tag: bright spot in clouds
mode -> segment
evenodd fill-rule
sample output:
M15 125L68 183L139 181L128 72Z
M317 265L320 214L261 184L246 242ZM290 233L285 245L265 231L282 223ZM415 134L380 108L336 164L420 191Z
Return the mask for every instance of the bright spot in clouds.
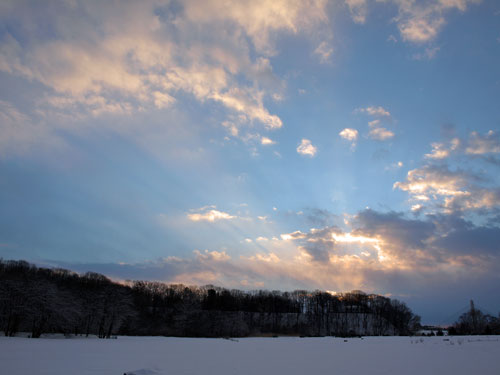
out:
M86 265L117 279L147 279L203 285L293 290L298 288L343 291L364 288L368 292L403 296L424 309L440 305L445 294L451 303L440 311L462 304L463 297L449 296L450 287L491 302L491 290L498 290L500 219L500 135L498 129L498 35L491 32L498 23L499 2L471 0L232 1L206 0L119 2L74 0L32 1L2 1L0 37L0 162L0 259L18 258L87 271ZM470 47L481 46L481 54Z
M215 207L211 209L204 208L200 209L200 212L193 213L189 213L187 216L189 220L196 222L201 221L213 222L221 220L229 220L237 218L229 214L215 209Z

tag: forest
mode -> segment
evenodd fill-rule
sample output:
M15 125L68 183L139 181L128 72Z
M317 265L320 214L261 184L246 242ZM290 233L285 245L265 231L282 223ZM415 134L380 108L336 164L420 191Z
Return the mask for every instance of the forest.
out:
M210 285L199 287L146 281L114 282L103 275L91 272L80 274L65 269L37 267L25 261L5 261L0 259L0 331L7 336L13 336L19 332L28 332L33 339L45 333L63 333L69 335L96 335L101 338L107 338L117 335L156 335L190 337L231 337L284 335L307 336L404 335L413 334L420 326L420 317L416 315L402 302L382 296L355 291L339 294L332 294L327 292L298 290L290 292L260 290L252 291L230 290Z

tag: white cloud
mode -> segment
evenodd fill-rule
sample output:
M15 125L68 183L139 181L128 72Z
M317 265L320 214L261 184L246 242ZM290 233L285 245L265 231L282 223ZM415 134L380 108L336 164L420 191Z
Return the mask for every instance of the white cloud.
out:
M402 37L404 40L416 43L428 42L430 40L434 39L438 33L439 29L444 25L445 21L443 17L438 17L433 19L424 17L420 18L418 16L414 18L410 18L399 23L398 27Z
M125 115L141 111L182 105L178 100L185 94L190 95L200 102L218 104L223 108L223 122L231 118L230 135L238 136L243 125L262 125L268 130L280 128L283 124L278 115L270 113L265 104L267 98L280 98L282 82L272 72L268 57L277 53L273 43L280 33L314 35L313 31L328 21L323 0L315 0L291 2L283 0L270 2L262 0L237 2L229 7L217 0L187 0L179 3L182 9L175 13L166 1L122 2L118 5L107 2L59 1L53 9L36 2L13 2L0 16L0 21L16 18L18 27L11 30L0 42L0 71L43 85L45 92L37 101L37 110L48 114L56 112L66 114L68 119L106 114ZM44 28L46 24L51 24L50 38ZM319 50L326 56L329 50L325 48Z
M240 117L244 122L248 120L256 120L264 124L267 129L276 129L282 127L282 121L278 116L270 114L263 104L263 99L264 93L251 88L232 88L223 93L219 92L208 93L207 98L223 103L227 107L241 114L246 117Z
M500 153L500 136L498 132L490 130L487 134L483 136L476 132L472 132L469 139L465 152L472 155L482 155L492 153Z
M328 42L324 41L322 41L315 50L314 53L318 55L321 63L325 63L329 61L331 56L333 52L333 48Z
M276 255L277 254L271 253L266 254L258 253L253 256L249 257L248 259L252 261L257 261L269 263L276 263L280 262L280 258Z
M295 1L279 0L271 2L265 0L245 1L232 3L231 6L216 0L210 1L186 1L185 8L186 19L195 24L211 25L215 22L229 22L241 28L249 36L258 52L271 55L276 53L272 40L275 32L284 31L290 33L297 33L301 30L314 28L317 22L323 22L327 20L327 16L325 12L326 1L318 0Z
M360 24L364 24L366 21L366 17L368 12L367 7L367 0L345 0L345 2L348 7L352 17L353 21Z
M375 117L375 119L368 122L369 129L368 137L373 140L384 141L393 138L395 134L391 131L381 126L383 118L384 120L391 119L391 114L388 110L381 106L369 106L364 108L358 108L353 112L358 113L364 113L370 116Z
M405 164L401 161L399 161L394 163L384 168L386 169L384 170L394 170L402 168L404 165Z
M276 142L271 139L267 137L262 137L261 140L261 144L264 145L272 145L276 143Z
M405 182L395 182L394 187L407 192L411 195L412 199L419 202L419 209L422 209L422 202L437 203L437 208L441 209L446 213L482 209L491 209L500 206L500 189L486 185L480 185L482 179L473 174L459 170L450 170L448 166L444 165L424 165L426 166L409 171Z
M423 205L421 204L415 204L411 206L411 211L416 212L420 211L421 209L422 211Z
M197 210L198 212L191 213L187 214L188 219L195 222L205 221L209 222L213 222L223 220L230 220L238 218L225 212L220 211L215 209L215 206L209 206L207 207L203 207Z
M167 94L163 93L159 91L157 91L153 93L154 97L154 103L157 108L161 109L167 107L171 104L175 102L175 99L171 96Z
M423 196L428 198L434 195L451 196L469 194L469 192L464 189L467 181L467 174L458 171L454 172L442 167L429 166L425 166L421 168L414 169L408 172L406 182L397 182L394 184L394 188L398 188L414 195Z
M391 131L385 128L381 127L376 127L378 128L372 128L369 132L369 137L374 140L384 141L393 138L395 134Z
M440 160L445 159L451 156L453 152L459 152L463 141L456 137L448 141L446 145L445 143L436 142L431 144L432 149L431 153L425 154L424 157L428 159L435 159Z
M306 237L306 234L300 231L294 231L296 232L282 234L280 235L281 239L285 241L298 239L302 239Z
M354 142L357 140L358 136L358 132L356 129L348 128L344 128L339 134L341 137L352 142Z
M220 252L216 251L212 251L204 250L204 252L200 252L199 250L194 250L194 254L195 254L198 260L207 261L215 261L217 262L228 261L232 258L224 251Z
M434 40L446 22L444 16L448 11L457 10L464 12L469 4L479 3L482 0L436 0L423 2L419 1L405 0L392 0L398 7L398 16L395 18L401 35L404 40L414 43L425 43Z
M389 117L391 116L390 112L381 106L367 106L369 107L355 109L357 110L354 111L357 112L365 113L371 116L378 117Z
M432 149L431 153L423 155L427 158L432 159L442 159L447 158L450 154L450 150L446 149L444 144L440 143L431 143Z
M311 141L307 139L302 139L300 144L296 149L299 154L311 157L315 156L317 152L317 148L311 144Z

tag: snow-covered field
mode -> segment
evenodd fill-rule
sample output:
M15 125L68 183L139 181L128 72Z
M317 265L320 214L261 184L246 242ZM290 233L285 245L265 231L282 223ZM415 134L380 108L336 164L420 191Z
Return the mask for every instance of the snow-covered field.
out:
M161 375L213 374L218 375L271 374L302 375L325 374L395 374L399 375L448 374L458 375L463 374L500 374L500 342L498 337L475 336L471 337L431 337L427 338L393 337L367 337L363 339L319 338L246 338L237 340L147 337L119 337L115 340L83 339L56 339L0 338L0 373L7 375L25 375L30 374L45 375L114 374Z

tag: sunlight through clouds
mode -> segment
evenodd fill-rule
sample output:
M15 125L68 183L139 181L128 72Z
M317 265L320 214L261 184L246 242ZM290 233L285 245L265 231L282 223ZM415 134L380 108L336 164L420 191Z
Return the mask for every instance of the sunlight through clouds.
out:
M213 222L221 220L231 220L237 218L237 217L221 211L215 209L215 206L210 206L206 208L202 208L198 210L200 212L191 213L187 214L188 219L195 222L202 221Z
M439 294L449 296L449 305L460 302L449 290L465 289L472 296L498 287L500 220L500 134L498 130L498 18L500 3L474 0L302 0L250 1L189 0L101 1L92 0L6 1L0 3L0 240L0 258L43 262L84 272L90 270L123 280L142 279L239 288L353 290L404 296L409 303L435 305Z

